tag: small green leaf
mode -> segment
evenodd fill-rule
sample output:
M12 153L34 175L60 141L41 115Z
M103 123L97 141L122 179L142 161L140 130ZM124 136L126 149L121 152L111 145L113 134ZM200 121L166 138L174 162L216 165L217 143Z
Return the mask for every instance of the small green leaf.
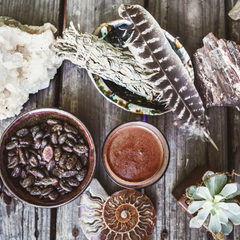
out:
M215 181L214 172L210 171L209 171L205 173L202 179L203 180L206 187L208 188L211 195L213 197L215 192L214 187L215 189Z
M233 228L233 226L231 222L229 220L228 223L225 225L221 225L222 229L221 231L224 235L228 235L232 232Z
M197 187L195 186L191 186L186 189L186 194L189 199L200 200L205 200L203 198L198 196L197 194L196 196L196 191Z
M198 221L197 216L196 216L191 219L189 224L190 228L200 228L202 225L202 221Z
M223 210L223 211L227 216L231 222L235 225L239 225L240 223L240 214L238 211L237 215L235 215L227 210Z
M214 197L215 191L214 186L215 188L215 177L210 178L208 181L205 182L205 186L208 188L210 193L212 197Z
M220 202L220 204L219 202L217 206L220 208L227 210L229 208L227 204L224 202Z
M216 175L215 178L215 195L219 194L221 190L222 190L225 185L227 181L227 176L225 175Z
M220 195L215 195L214 202L217 203L224 199L226 198Z
M228 199L233 198L238 195L240 194L240 184L239 183L235 183L237 184L237 191L235 193L231 194L227 197Z
M221 225L218 220L217 214L213 216L213 214L212 216L211 214L209 226L209 230L215 235L221 231Z
M228 211L229 211L234 214L236 215L240 214L240 206L236 203L226 203L228 207Z
M203 201L195 201L191 202L189 206L188 205L188 210L191 214L194 213L200 209L206 201L205 200Z
M196 192L196 186L191 186L186 189L186 194L188 198L192 199L194 195Z
M214 176L215 173L211 171L207 171L203 176L202 179L204 182L209 178L213 176Z
M214 203L209 201L206 201L202 207L203 208L212 207Z
M225 184L226 184L227 180L227 179L226 175L222 174L223 175L218 175L214 176L214 172L209 171L205 173L202 179L203 179L204 183L209 190L212 197L220 192Z
M211 208L212 207L207 207L205 208L204 208L200 210L199 211L197 215L197 217L198 221L202 221L204 223L208 216L210 212Z
M236 191L237 193L237 183L228 183L230 184L226 184L220 193L220 195L225 196L223 197L230 198L227 196L229 196L235 193Z
M218 220L221 224L225 224L225 226L228 222L228 218L226 214L220 209L216 210L217 215L218 219Z
M210 201L214 200L213 199L210 193L208 188L207 187L203 187L201 186L197 188L196 193L198 196L202 197L207 200Z

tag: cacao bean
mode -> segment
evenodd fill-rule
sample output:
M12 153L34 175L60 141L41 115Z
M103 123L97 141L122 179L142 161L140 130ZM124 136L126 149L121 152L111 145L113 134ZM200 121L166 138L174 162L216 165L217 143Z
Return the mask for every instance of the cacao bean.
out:
M66 161L66 168L69 170L74 169L72 168L76 165L77 159L77 155L75 154L73 154L72 157L68 158Z
M8 150L11 150L17 147L18 145L18 141L16 140L9 142L6 146L5 148Z
M39 130L40 132L40 126L38 125L33 126L30 130L31 134L32 132L32 137L36 137L34 136L36 135Z
M58 178L54 177L46 177L44 178L39 181L42 185L47 186L48 185L52 185L58 183Z
M48 119L47 122L47 124L51 125L62 124L62 122L60 120L56 119Z
M51 145L47 145L43 150L42 155L43 160L49 162L53 157L53 147L52 149Z
M55 161L59 161L62 153L62 149L60 147L56 147L54 150L54 157Z
M31 174L29 174L24 180L23 178L22 184L21 184L23 188L26 188L30 186L34 183L34 179L35 179L33 175Z
M88 163L88 159L85 155L81 155L81 161L83 166L86 167Z
M65 133L61 134L58 138L58 141L61 146L66 140L67 138L67 133Z
M17 153L18 155L18 150L19 149L15 148L13 149L8 152L8 156L10 156L11 157L16 155Z
M21 174L21 168L18 164L17 166L15 166L11 174L12 177L16 178L20 176Z
M81 170L83 166L80 160L78 159L75 166L77 171Z
M87 169L85 168L83 168L83 170L82 168L76 176L76 178L79 182L83 181L83 180L85 177L87 173Z
M53 191L47 196L52 200L56 200L58 198L59 194L57 191Z
M41 178L45 177L45 173L40 169L35 167L31 169L28 171L36 177Z
M64 181L62 178L59 182L60 185L62 189L63 189L68 192L72 191L72 187L65 181Z
M65 178L72 177L78 174L78 171L66 171L62 173L59 177L60 178Z
M19 150L19 157L22 164L25 165L27 163L27 159L25 154L25 150L24 149L20 147Z
M67 137L72 140L76 143L77 143L77 139L75 135L71 133L67 133Z
M75 146L74 144L73 151L80 155L85 153L88 152L88 147L86 145L80 144L76 144Z
M66 124L64 124L64 130L68 133L78 134L78 130L74 127L70 125Z
M17 156L13 156L10 161L8 165L6 166L9 168L14 168L18 165L19 161L19 157Z
M48 166L46 166L48 171L52 171L56 164L55 165L55 160L53 159L51 159L47 165Z
M39 165L39 164L38 160L34 154L31 154L30 157L29 162L32 167L38 167Z
M62 131L63 130L63 126L60 124L55 124L57 125L53 125L51 131L53 132Z
M43 196L45 196L51 193L54 189L54 187L53 186L49 186L45 188L41 191L41 196L40 194L41 198Z
M54 132L51 137L51 140L52 144L56 145L57 143L58 145L58 134L55 132Z
M74 187L78 187L80 184L80 182L75 178L68 178L67 181L70 186Z
M16 135L19 137L26 137L29 133L29 129L27 128L23 128L19 130L16 132Z
M63 144L62 147L62 149L68 152L73 152L73 148L72 148L66 144Z
M42 139L44 132L40 130L40 131L37 132L33 139L35 141L39 140L37 139Z
M30 194L34 196L39 195L41 195L42 192L40 188L36 186L35 186L30 190Z

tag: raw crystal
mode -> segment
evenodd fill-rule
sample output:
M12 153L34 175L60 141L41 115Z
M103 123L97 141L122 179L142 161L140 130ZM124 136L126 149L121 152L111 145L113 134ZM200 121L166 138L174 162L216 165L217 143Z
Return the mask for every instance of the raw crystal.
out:
M54 76L58 68L61 64L61 60L57 58L54 52L51 48L52 44L55 39L53 34L56 32L56 28L52 24L47 23L40 27L24 25L14 20L7 17L0 17L0 71L1 75L0 84L0 120L19 114L23 104L28 100L30 93L36 93L37 91L48 87L50 81Z

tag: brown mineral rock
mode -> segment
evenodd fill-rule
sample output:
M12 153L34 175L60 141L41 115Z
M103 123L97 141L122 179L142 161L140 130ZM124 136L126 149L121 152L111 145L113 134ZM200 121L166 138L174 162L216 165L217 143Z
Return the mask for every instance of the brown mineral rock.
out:
M218 39L212 34L214 33L209 33L203 40L204 46L195 53L193 57L193 64L195 72L195 83L198 91L206 107L217 106L230 106L235 107L240 111L240 57L239 46L234 42L223 39Z

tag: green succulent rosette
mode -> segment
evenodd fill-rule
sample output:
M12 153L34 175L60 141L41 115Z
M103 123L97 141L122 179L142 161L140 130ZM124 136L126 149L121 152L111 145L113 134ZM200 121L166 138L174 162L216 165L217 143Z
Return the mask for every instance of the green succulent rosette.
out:
M227 183L228 178L227 178L226 174L220 174L209 171L204 174L202 179L204 184L201 186L191 186L186 189L186 196L190 199L188 209L189 213L196 215L191 219L190 224L190 228L199 228L202 226L204 226L210 230L214 236L216 236L221 239L221 236L230 234L233 228L233 225L240 225L240 207L237 201L233 198L240 194L240 183Z

